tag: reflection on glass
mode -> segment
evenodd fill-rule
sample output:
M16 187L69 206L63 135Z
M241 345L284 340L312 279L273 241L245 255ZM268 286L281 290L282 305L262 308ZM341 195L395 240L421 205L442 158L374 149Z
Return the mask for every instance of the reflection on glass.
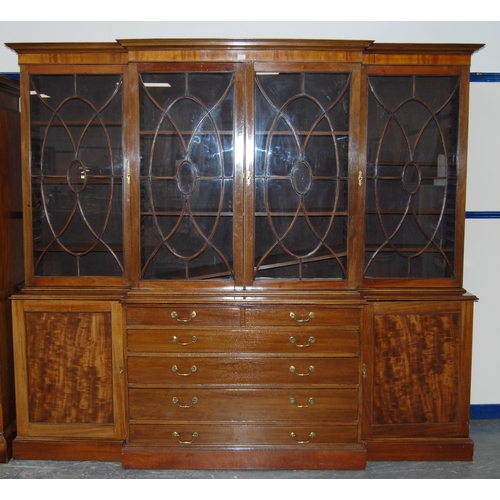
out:
M199 280L204 279L233 279L233 225L232 206L234 169L233 73L176 73L140 74L141 221L141 262L143 279Z
M367 166L365 232L365 276L373 278L426 278L454 276L454 243L457 177L456 162L458 127L459 77L397 76L370 76L369 81Z
M255 254L254 275L256 279L346 279L347 261L347 219L350 74L288 73L284 74L257 74L255 81L256 90L255 161Z
M122 178L122 75L77 75L31 75L30 86L32 203L33 209L34 262L35 276L123 276L123 247L121 182Z

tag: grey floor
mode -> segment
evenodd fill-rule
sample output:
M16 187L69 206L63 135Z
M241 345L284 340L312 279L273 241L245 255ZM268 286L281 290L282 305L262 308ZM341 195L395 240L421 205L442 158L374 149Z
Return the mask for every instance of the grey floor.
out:
M120 463L110 462L85 462L13 460L6 464L0 464L0 479L177 479L305 479L327 479L331 478L358 479L458 479L466 478L477 479L491 479L500 478L500 420L472 420L470 430L470 434L475 444L474 461L467 462L369 462L366 469L361 471L297 471L293 470L275 471L220 471L138 470L122 469Z

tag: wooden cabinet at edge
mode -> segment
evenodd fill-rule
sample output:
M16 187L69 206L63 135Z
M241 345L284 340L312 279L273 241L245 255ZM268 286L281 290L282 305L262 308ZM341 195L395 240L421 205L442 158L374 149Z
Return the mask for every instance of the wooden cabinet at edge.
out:
M12 355L12 322L9 297L18 290L23 281L21 187L19 88L19 81L0 75L0 237L2 242L0 246L0 462L8 461L11 456L11 443L16 431L14 387L14 371Z
M473 298L462 289L469 58L479 45L378 44L364 41L276 40L122 40L106 44L9 44L19 55L22 76L26 287L14 297L16 385L19 430L13 453L19 458L96 458L121 459L124 467L217 468L362 468L368 459L472 459L473 444L468 437L472 308Z

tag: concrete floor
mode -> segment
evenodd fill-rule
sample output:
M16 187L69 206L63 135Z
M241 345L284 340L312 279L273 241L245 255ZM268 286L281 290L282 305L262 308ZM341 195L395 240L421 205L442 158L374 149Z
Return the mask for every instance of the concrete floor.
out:
M479 479L489 479L500 478L500 420L471 420L470 435L475 444L474 460L470 462L369 462L366 469L361 471L297 471L293 470L275 471L230 471L138 470L122 469L120 463L105 462L27 461L12 460L6 464L0 464L0 479L171 479L330 479L460 479L464 478Z

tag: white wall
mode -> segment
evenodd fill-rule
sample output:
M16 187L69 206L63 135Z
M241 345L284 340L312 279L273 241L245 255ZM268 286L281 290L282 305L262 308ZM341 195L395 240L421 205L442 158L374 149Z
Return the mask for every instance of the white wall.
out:
M132 22L128 21L118 22L107 21L93 22L34 22L0 21L0 73L18 72L17 55L4 46L5 42L96 41L112 41L123 38L310 38L374 40L378 42L483 43L487 46L473 56L471 72L500 73L500 22L435 22L348 21L302 22L247 22L243 21L207 22ZM497 300L499 295L496 283L500 283L500 268L497 249L500 249L500 220L468 219L466 225L465 287L480 298L475 310L472 391L472 404L500 404L500 363L495 359L500 350L500 324L496 319ZM497 143L500 139L500 84L488 83L472 83L471 88L471 105L467 211L500 211L500 170L498 166Z

